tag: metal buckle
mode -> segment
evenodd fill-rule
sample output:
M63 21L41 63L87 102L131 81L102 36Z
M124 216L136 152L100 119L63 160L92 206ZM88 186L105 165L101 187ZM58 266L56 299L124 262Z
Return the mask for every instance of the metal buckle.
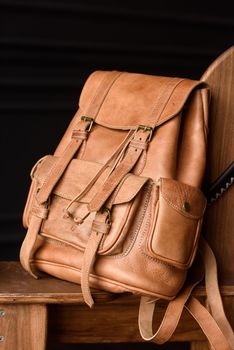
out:
M136 128L136 132L139 130L143 130L144 132L148 131L150 132L148 137L147 140L149 143L152 137L153 132L153 128L148 126L142 125L138 125L137 130Z
M94 119L86 116L81 116L81 120L87 122L89 122L88 128L86 130L87 132L91 132L90 131L93 125L94 121Z
M105 207L102 209L102 211L107 213L107 218L109 223L111 223L111 210L109 208Z

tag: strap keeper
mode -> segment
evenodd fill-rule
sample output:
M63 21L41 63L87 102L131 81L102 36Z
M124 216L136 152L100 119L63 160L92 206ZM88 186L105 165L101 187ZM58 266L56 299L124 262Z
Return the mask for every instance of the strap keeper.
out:
M40 218L42 219L46 219L48 215L49 209L45 207L39 207L33 206L30 212L30 214Z
M72 134L72 138L75 139L86 140L88 135L88 131L84 130L73 130Z
M130 144L128 145L136 149L146 150L148 146L148 141L142 141L144 142L136 140L132 139L134 140L131 140Z
M92 230L99 233L106 235L109 233L111 226L112 225L108 222L106 223L95 220L94 220L92 224Z

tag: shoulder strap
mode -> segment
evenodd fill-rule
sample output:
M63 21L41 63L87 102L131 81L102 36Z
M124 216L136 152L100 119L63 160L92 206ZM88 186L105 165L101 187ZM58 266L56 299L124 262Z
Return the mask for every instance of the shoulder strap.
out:
M194 318L200 326L202 330L206 336L213 350L233 350L234 348L230 346L225 334L223 333L214 319L208 311L196 298L192 297L191 297L185 305L185 307L190 313Z
M167 307L162 321L160 325L155 333L153 333L153 318L155 306L157 301L145 296L141 297L138 321L140 333L143 339L148 341L152 340L158 344L164 343L170 339L174 332L177 326L181 316L185 304L188 300L193 290L198 283L203 279L204 275L203 269L200 268L200 264L201 260L197 258L194 263L192 267L185 286L182 289L175 299L169 302Z
M218 281L217 266L215 257L213 252L206 240L201 236L200 238L199 247L203 260L205 268L205 282L207 297L207 303L210 310L211 314L217 323L219 327L234 350L234 335L231 327L226 317L224 310L219 288Z
M215 258L211 249L203 238L201 238L200 248L204 262L205 270L205 277L207 296L207 303L211 310L211 313L196 299L190 295L194 287L200 282L201 278L193 277L194 281L186 286L173 301L169 302L162 321L157 331L153 333L152 327L154 310L156 301L142 296L139 311L139 320L138 318L140 332L144 340L152 340L158 344L161 344L169 340L173 334L177 326L184 307L188 310L198 323L209 341L214 350L234 350L234 337L233 332L224 312L222 301L219 290L217 278L217 268ZM192 271L192 277L195 271ZM198 271L196 267L196 272Z

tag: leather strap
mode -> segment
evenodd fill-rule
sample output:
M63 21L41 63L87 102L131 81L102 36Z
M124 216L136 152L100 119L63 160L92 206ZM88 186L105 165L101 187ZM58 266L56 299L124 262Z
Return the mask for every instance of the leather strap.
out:
M173 334L178 324L185 305L190 296L192 291L198 283L202 280L204 275L202 270L199 265L199 260L197 260L194 265L191 271L190 270L190 275L185 286L183 287L181 291L174 300L170 301L167 307L161 323L156 332L154 334L152 329L153 323L153 318L155 306L158 299L154 300L151 298L145 296L141 297L138 319L139 328L141 336L144 340L149 341L153 340L156 344L162 344L169 340Z
M144 145L145 145L150 134L150 131L144 131L140 130L135 133L133 140L133 147L131 144L132 140L129 144L129 147L126 155L109 177L104 184L102 188L92 199L89 204L89 209L91 212L100 210L103 205L108 198L115 189L126 174L131 171L131 170L137 162L141 155L144 149ZM135 148L135 143L136 141L143 146Z
M207 303L211 313L216 322L228 341L232 349L234 349L234 335L231 327L226 317L223 306L222 299L220 294L218 282L217 267L216 260L212 250L204 238L200 236L199 248L204 262L205 270L205 281L207 297Z
M169 340L177 326L184 307L189 311L199 324L207 337L211 345L214 350L234 350L233 336L233 332L224 312L222 301L218 286L216 261L212 251L204 239L201 238L200 248L205 267L205 276L207 295L207 301L211 311L211 315L199 301L192 297L190 295L194 287L202 279L200 278L196 280L183 289L175 299L169 303L162 321L157 331L153 334L152 326L154 310L156 301L146 297L142 297L141 300L139 312L139 327L142 337L146 340L154 340L157 344L161 344ZM198 269L191 271L191 277Z
M43 219L40 217L36 215L32 215L30 221L28 232L24 240L20 250L20 259L21 263L25 270L29 272L34 278L38 278L38 277L35 272L31 269L30 261L32 258L36 248L35 245L36 239L42 223Z
M104 235L108 234L111 225L108 219L108 213L104 212L102 213L98 212L93 223L90 236L89 237L84 254L82 262L81 275L81 288L85 303L89 305L90 309L94 303L90 290L89 283L89 278L90 272L94 264L95 259L98 248Z
M40 204L45 203L48 199L53 189L63 174L66 168L71 160L79 149L83 142L85 138L72 137L71 140L65 149L62 155L58 159L41 188L36 196L37 200ZM86 134L86 138L88 132L86 130L90 122L81 120L77 123L76 127L76 131L82 131Z
M56 163L54 167L50 173L48 178L43 185L37 195L37 199L40 204L46 202L54 187L62 175L66 168L69 163L79 149L83 142L86 138L88 133L86 130L90 125L90 120L82 120L77 123L75 129L76 133L76 137L73 137L61 156ZM93 120L97 117L99 111L109 91L116 80L122 73L116 71L112 71L105 75L98 88L94 96L86 110L84 114ZM86 137L83 136L85 131L86 131ZM78 137L79 133L80 132L81 137Z
M140 126L140 128L136 130L136 132L132 140L129 145L127 152L121 163L117 166L104 184L101 190L97 193L89 204L89 211L95 211L99 210L123 178L136 164L142 154L142 152L146 150L148 142L152 135L153 129L158 122L162 113L166 106L174 90L184 79L172 78L165 85L157 98L156 102L152 110L150 118L152 121L150 125L144 126Z
M226 337L220 329L219 327L206 308L200 304L200 303L196 298L192 297L191 296L188 302L187 302L185 306L186 308L198 323L206 336L213 350L233 350L234 348L230 346L226 338Z
M124 150L125 150L129 143L132 137L134 131L130 131L122 142L117 149L113 153L106 163L101 168L96 175L81 192L76 195L69 203L65 209L66 212L67 210L68 215L72 215L69 211L70 206L75 202L79 201L92 187L97 180L103 173L111 164L114 160L114 164L116 164L116 163L121 156ZM79 220L80 224L89 214L90 212L88 209L87 212L84 216L84 217ZM110 169L109 175L107 177L112 173L113 169Z

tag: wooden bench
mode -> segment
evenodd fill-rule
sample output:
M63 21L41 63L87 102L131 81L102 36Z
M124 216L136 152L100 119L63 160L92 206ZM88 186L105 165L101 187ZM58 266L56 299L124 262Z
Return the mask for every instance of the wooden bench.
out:
M35 280L24 271L18 262L0 262L0 350L43 350L48 344L71 343L95 343L110 342L114 343L129 342L142 342L138 329L137 321L139 302L139 298L128 294L116 295L94 290L93 295L96 302L94 309L90 310L84 303L79 285L67 282L45 275L40 280ZM234 150L234 119L233 115L234 105L233 93L234 79L234 48L231 48L217 59L207 70L201 78L210 84L212 93L209 144L208 151L208 183L212 182L233 160ZM222 296L226 313L232 326L234 327L234 262L233 258L234 244L233 236L234 222L233 208L234 200L234 185L228 192L212 206L208 208L204 228L204 232L217 257ZM192 350L205 350L209 348L202 331L189 314L185 310L172 341L190 341ZM192 293L204 303L206 298L204 287L200 286ZM166 304L162 301L159 305L155 322L161 318Z
M46 345L64 343L101 343L142 342L138 329L137 319L139 303L139 298L128 294L120 295L115 295L101 291L93 290L93 295L96 303L94 309L90 309L84 303L79 285L64 281L45 275L40 280L35 280L23 270L18 262L0 262L0 274L1 278L0 289L0 350L40 350L45 349ZM186 311L171 341L190 341L192 350L206 350L206 339L198 325ZM226 286L221 289L227 315L234 325L233 311L234 288ZM203 287L198 287L194 293L199 299L205 301L205 291ZM160 319L165 308L165 302L160 302L155 322Z

